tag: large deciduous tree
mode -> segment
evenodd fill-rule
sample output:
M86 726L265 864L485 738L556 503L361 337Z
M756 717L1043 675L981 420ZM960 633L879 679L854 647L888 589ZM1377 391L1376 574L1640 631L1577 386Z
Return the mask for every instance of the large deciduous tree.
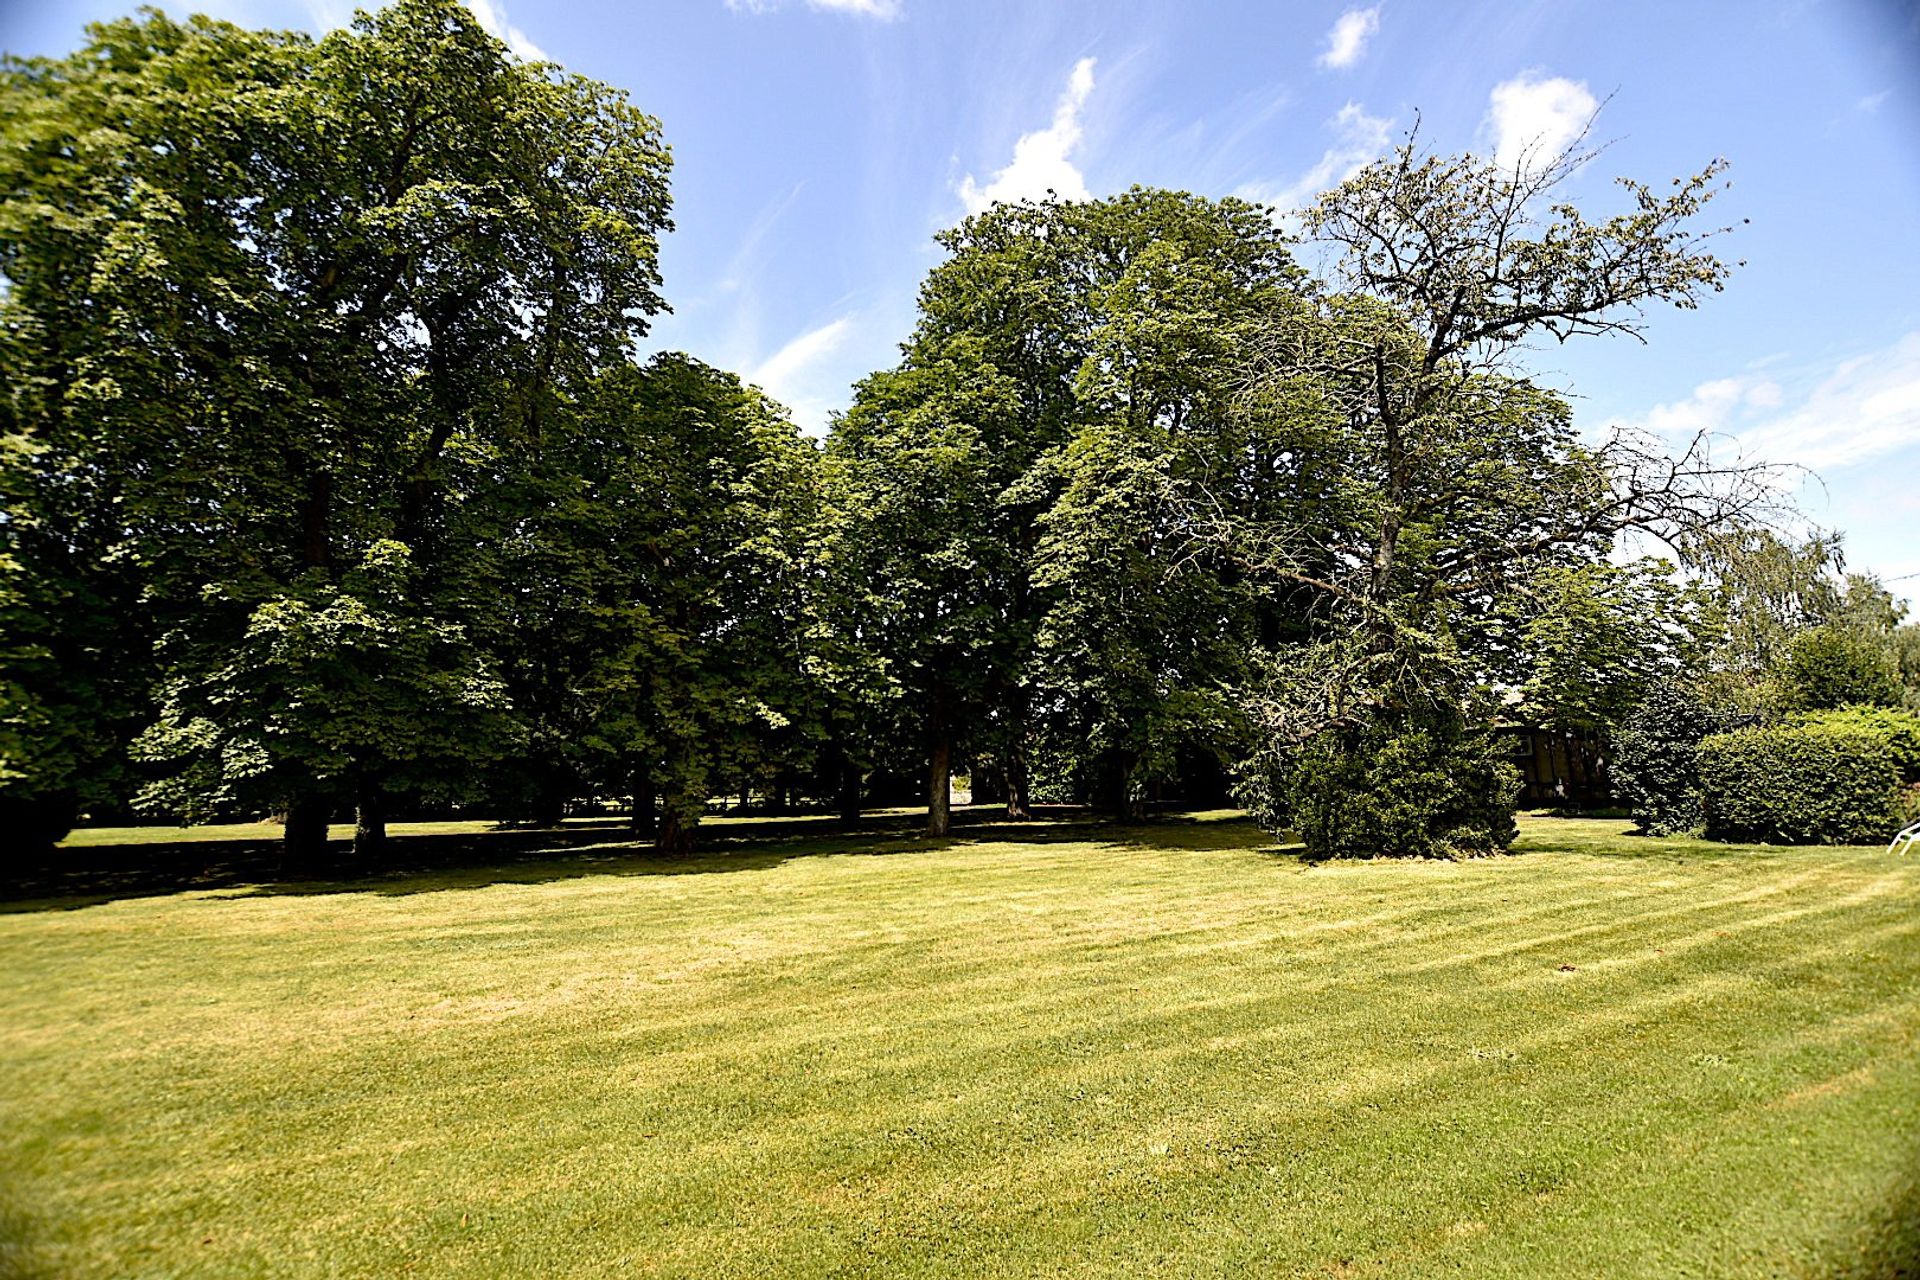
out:
M232 801L286 807L289 839L308 853L335 805L360 802L377 841L379 808L413 776L473 777L472 762L505 749L512 726L492 708L490 657L476 644L501 602L499 547L519 481L572 389L624 358L658 300L657 237L667 226L667 154L655 123L607 86L515 59L453 0L402 0L320 40L158 15L100 25L75 56L9 64L0 169L0 267L9 282L0 337L11 427L31 443L10 459L9 502L60 518L44 535L10 532L8 554L35 575L99 583L110 566L131 566L160 649L162 709L145 749L162 773L148 799L187 810ZM443 694L408 673L418 662L458 674L471 715L423 716L420 698ZM372 720L344 747L326 723L343 702Z
M1308 307L1277 316L1248 400L1298 439L1297 457L1321 452L1341 460L1307 518L1249 521L1219 515L1221 535L1253 573L1318 594L1328 623L1284 661L1257 706L1269 743L1249 771L1276 822L1290 810L1321 853L1476 852L1502 847L1510 836L1499 764L1482 733L1503 603L1549 568L1599 560L1621 533L1637 530L1686 546L1764 502L1768 491L1741 468L1717 465L1701 438L1676 452L1623 433L1592 443L1577 433L1565 402L1524 375L1518 353L1529 338L1640 332L1646 305L1692 306L1720 286L1729 269L1710 252L1696 221L1715 188L1719 164L1663 193L1626 181L1630 209L1595 223L1553 193L1590 155L1575 151L1506 168L1473 158L1426 155L1411 141L1328 192L1304 212L1304 229L1334 257L1333 287ZM1379 813L1379 789L1430 772L1473 785L1432 789L1428 812ZM1419 809L1419 787L1402 797Z
M848 527L838 538L838 576L869 602L855 631L871 639L932 762L930 827L945 830L943 773L958 743L1004 776L1010 815L1026 813L1029 762L1038 732L1077 744L1120 807L1144 773L1167 769L1177 739L1209 741L1227 718L1220 692L1240 654L1231 639L1248 618L1218 574L1225 561L1196 548L1175 493L1245 444L1230 407L1262 317L1300 287L1303 277L1265 212L1249 203L1138 189L1106 200L998 205L941 237L950 257L922 285L920 321L899 368L868 379L831 441Z

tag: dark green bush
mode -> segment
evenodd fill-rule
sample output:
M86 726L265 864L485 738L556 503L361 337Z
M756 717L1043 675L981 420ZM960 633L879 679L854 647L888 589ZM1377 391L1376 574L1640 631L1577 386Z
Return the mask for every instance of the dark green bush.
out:
M1684 687L1664 683L1653 688L1615 734L1609 765L1612 790L1643 830L1658 836L1695 831L1703 822L1697 748L1705 735L1727 727L1720 716Z
M1389 722L1329 731L1310 742L1298 758L1286 787L1293 824L1313 857L1399 856L1456 858L1505 851L1518 832L1512 814L1521 779L1487 733L1470 731L1456 715L1427 716L1424 722Z
M1887 741L1892 750L1903 781L1909 783L1920 782L1920 716L1911 711L1899 708L1874 706L1853 706L1835 710L1800 713L1790 718L1788 723L1870 733Z
M1895 807L1900 778L1893 749L1885 738L1870 732L1813 725L1788 725L1709 735L1699 746L1699 763L1708 838L1797 844L1883 842L1897 829Z

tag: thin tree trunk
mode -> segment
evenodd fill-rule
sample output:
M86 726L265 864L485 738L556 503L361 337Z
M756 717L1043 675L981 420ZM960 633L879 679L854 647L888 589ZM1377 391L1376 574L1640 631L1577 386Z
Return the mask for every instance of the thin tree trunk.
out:
M1128 755L1116 753L1108 756L1102 789L1105 793L1103 807L1113 817L1123 822L1134 821L1142 817L1142 810L1132 797L1130 781L1134 759Z
M1003 775L1006 788L1006 816L1009 820L1022 821L1032 818L1030 803L1030 776L1028 756L1028 728L1030 709L1030 694L1025 686L1016 681L1013 685L1006 703L1008 726L1003 764Z
M935 732L930 756L927 833L932 836L943 837L949 834L951 825L951 781L952 747L951 732L942 724Z
M861 820L862 778L860 767L851 760L843 760L839 768L837 801L840 821L846 824L856 824Z
M630 821L632 833L637 837L653 837L659 829L656 788L652 779L644 770L636 770L632 780L632 806Z
M1015 821L1024 821L1033 818L1030 802L1030 779L1025 753L1024 743L1018 743L1011 750L1005 764L1004 773L1006 788L1006 818Z
M367 864L383 860L387 850L387 833L384 795L376 788L368 788L362 791L356 807L356 822L353 843L353 855L356 863Z

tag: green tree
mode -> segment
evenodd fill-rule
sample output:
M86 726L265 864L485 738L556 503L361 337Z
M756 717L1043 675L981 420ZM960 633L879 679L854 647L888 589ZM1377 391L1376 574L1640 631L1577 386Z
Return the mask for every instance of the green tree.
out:
M496 545L514 517L508 500L570 390L620 359L658 307L657 235L667 227L666 152L654 123L607 86L515 60L453 0L402 0L320 40L158 15L97 26L77 55L8 65L0 262L10 283L0 345L14 425L33 443L23 487L36 510L65 488L94 487L80 519L111 525L111 555L137 572L162 645L163 725L224 725L214 744L287 713L327 719L333 695L321 688L289 708L272 701L307 675L273 665L337 635L341 699L378 675L383 652L350 628L305 630L298 645L252 644L267 626L366 582L389 542L406 547L407 574L381 580L406 598L361 601L387 627L418 626L415 647L486 635L502 595ZM442 776L468 776L471 760L500 749L460 737L482 722L458 717L434 743L397 724L357 739L363 755L347 772L313 773L292 757L241 775L193 755L190 734L153 747L173 775L148 792L200 813L214 802L289 808L289 837L306 854L334 804L363 801L377 841L379 810L421 760L437 758ZM268 664L251 673L232 669L236 653ZM54 572L42 557L23 562L29 577Z
M1230 409L1259 318L1299 287L1302 277L1265 212L1245 202L1139 189L1106 200L998 205L941 237L950 255L922 285L920 321L899 368L865 383L829 448L844 459L845 512L867 532L847 534L836 562L865 566L848 580L916 601L903 611L876 603L859 632L880 639L904 715L936 761L962 747L1005 773L1010 814L1026 812L1028 760L1042 725L1054 741L1096 742L1097 771L1123 796L1141 772L1164 768L1176 738L1214 737L1232 619L1185 619L1193 634L1211 636L1179 659L1154 610L1199 603L1205 569L1164 488L1197 483L1241 442ZM1097 551L1126 545L1138 553L1125 565L1103 563ZM1150 607L1113 608L1113 591L1152 596ZM1125 486L1108 502L1099 496L1107 483ZM1158 520L1158 531L1127 527L1140 519ZM934 781L929 796L938 810L945 788ZM931 596L938 610L908 620Z
M842 636L853 637L866 658L844 668L856 678L879 678L884 692L872 727L903 740L928 760L929 833L942 836L948 831L950 783L957 744L982 715L1005 654L1002 635L1009 546L989 535L1002 486L980 424L1005 417L1017 394L1012 381L978 356L919 364L870 376L857 390L854 406L836 425L827 445L827 534L822 555L834 590L827 613Z
M1408 742L1402 765L1481 773L1490 748L1460 730L1485 714L1485 674L1497 665L1503 603L1550 568L1598 562L1618 534L1635 529L1683 546L1765 501L1766 491L1749 472L1714 465L1702 439L1677 454L1620 434L1593 446L1581 441L1564 401L1524 377L1516 353L1530 337L1638 332L1642 307L1660 301L1688 308L1719 287L1728 269L1705 249L1695 221L1714 190L1718 164L1663 195L1627 181L1630 210L1596 223L1550 195L1588 157L1576 151L1515 167L1422 153L1411 141L1319 198L1304 214L1305 231L1337 253L1336 291L1276 318L1257 372L1261 410L1294 425L1301 455L1323 451L1340 460L1322 501L1294 518L1224 523L1221 536L1253 574L1315 591L1327 622L1255 707L1274 745L1249 769L1279 796L1290 754L1325 755L1317 743ZM1500 845L1509 828L1490 819L1477 836L1459 827L1461 807L1434 800L1430 819L1457 847ZM1352 779L1319 770L1327 786L1303 799L1321 807L1378 803L1351 790ZM1319 830L1349 830L1354 825L1329 819Z
M1849 705L1891 707L1901 704L1903 691L1896 656L1884 636L1858 627L1829 624L1803 631L1790 640L1774 674L1775 700L1781 709L1791 711L1831 710Z
M436 619L418 608L411 554L405 544L385 540L370 547L361 562L328 579L311 576L253 610L244 634L216 667L182 665L160 687L160 716L136 745L140 757L168 767L140 796L142 803L192 823L232 812L257 796L289 794L313 778L333 779L362 805L355 850L363 856L378 855L384 835L384 797L390 793L437 800L472 798L467 779L496 752L512 729L500 684L461 626Z
M1622 565L1603 561L1543 571L1519 606L1526 615L1517 641L1524 713L1539 723L1606 741L1656 685L1694 677L1700 663L1698 620L1703 606L1699 590L1675 583L1673 562L1644 560Z
M657 844L669 852L688 850L708 799L722 781L795 769L808 764L822 732L823 712L806 645L818 600L808 540L817 520L819 457L779 407L735 377L686 356L666 355L604 377L582 398L569 482L584 501L554 513L561 527L534 534L586 550L588 569L568 583L569 601L527 599L528 609L594 630L595 640L564 650L562 674L577 705L548 734L578 725L610 790L632 790L637 824L646 831L658 803ZM552 630L537 620L528 633L533 648ZM533 703L567 710L567 702L547 697Z
M1680 683L1665 681L1653 685L1617 731L1610 768L1613 788L1643 831L1656 835L1681 834L1698 829L1705 820L1698 757L1698 745L1707 735L1736 727L1728 715L1709 706L1692 688Z

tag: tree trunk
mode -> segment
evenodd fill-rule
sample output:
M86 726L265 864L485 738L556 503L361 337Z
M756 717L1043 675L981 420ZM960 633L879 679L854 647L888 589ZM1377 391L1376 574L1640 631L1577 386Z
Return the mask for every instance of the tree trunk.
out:
M927 833L932 836L943 837L949 835L951 824L951 785L952 741L950 731L942 724L935 732L932 745L929 772Z
M546 828L558 827L564 823L567 805L573 791L570 779L551 778L543 781L537 791L532 804L531 819L533 825Z
M328 829L332 805L327 798L310 794L296 797L289 805L284 826L282 846L282 872L306 872L317 868L325 861L328 839Z
M1030 779L1023 745L1012 748L1005 765L1006 803L1006 816L1008 820L1019 821L1030 820L1033 816L1030 803Z
M1142 817L1142 811L1131 795L1131 776L1134 760L1131 756L1116 753L1106 757L1101 779L1097 804L1112 817L1123 822L1136 821Z
M353 855L356 863L369 864L383 860L387 850L387 835L385 809L385 796L376 788L369 788L362 791L356 807L356 822L353 843Z
M850 760L843 760L839 770L837 800L840 822L847 824L856 824L861 820L862 776L859 766Z
M1030 703L1029 690L1016 682L1007 703L1008 727L1003 768L1006 787L1006 816L1009 820L1020 821L1031 819L1030 794L1030 776L1027 753L1027 737Z
M655 844L656 850L664 854L682 855L692 852L698 816L689 816L685 802L677 802L671 796L663 809Z
M643 769L634 773L632 780L632 806L630 818L631 831L637 837L653 837L659 829L656 788L652 779Z

